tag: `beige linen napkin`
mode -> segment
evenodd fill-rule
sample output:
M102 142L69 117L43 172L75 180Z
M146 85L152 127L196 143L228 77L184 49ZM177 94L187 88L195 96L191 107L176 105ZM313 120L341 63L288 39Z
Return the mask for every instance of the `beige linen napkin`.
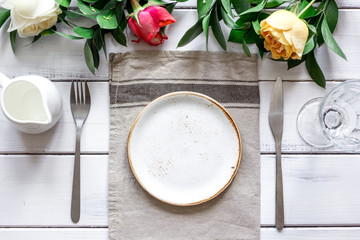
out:
M178 240L187 239L191 240L232 239L260 239L260 205L259 148L259 93L257 77L257 64L256 57L248 57L244 55L235 53L162 51L136 51L111 56L110 109L110 122L109 199L109 231L111 240L140 240L145 239ZM155 199L142 189L134 177L129 166L127 156L127 139L130 128L135 118L145 105L154 99L164 94L176 91L194 91L208 95L223 104L233 116L240 130L243 146L243 153L241 162L238 172L231 185L221 194L208 202L196 206L186 207L173 206Z

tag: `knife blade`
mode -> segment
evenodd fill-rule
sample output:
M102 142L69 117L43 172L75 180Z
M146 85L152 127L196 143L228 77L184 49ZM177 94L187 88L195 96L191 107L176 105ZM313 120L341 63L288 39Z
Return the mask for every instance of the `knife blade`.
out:
M283 192L282 165L281 162L281 146L283 130L283 115L284 117L283 108L283 90L282 81L281 77L277 77L272 93L269 114L268 118L270 127L275 141L276 155L276 209L275 216L276 228L279 230L283 229L284 225L284 215Z

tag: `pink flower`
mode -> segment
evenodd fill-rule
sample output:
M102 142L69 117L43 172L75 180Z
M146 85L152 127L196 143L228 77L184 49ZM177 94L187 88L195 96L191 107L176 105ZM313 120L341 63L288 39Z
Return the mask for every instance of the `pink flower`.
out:
M155 46L160 44L164 42L164 39L168 39L166 35L160 32L160 28L173 23L176 21L165 8L158 6L150 6L139 12L138 18L140 26L133 17L129 17L128 23L131 30L138 38L138 40L132 40L135 42L139 43L141 39L142 39L150 44Z

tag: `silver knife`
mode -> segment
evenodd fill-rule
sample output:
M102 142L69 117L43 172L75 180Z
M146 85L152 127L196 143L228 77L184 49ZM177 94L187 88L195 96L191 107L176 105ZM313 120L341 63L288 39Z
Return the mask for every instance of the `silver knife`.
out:
M281 159L281 145L283 130L283 90L282 81L281 77L277 77L272 93L269 114L268 118L270 127L275 140L276 152L276 214L275 218L276 222L276 228L279 230L283 229L284 225L284 215L283 192L282 170Z

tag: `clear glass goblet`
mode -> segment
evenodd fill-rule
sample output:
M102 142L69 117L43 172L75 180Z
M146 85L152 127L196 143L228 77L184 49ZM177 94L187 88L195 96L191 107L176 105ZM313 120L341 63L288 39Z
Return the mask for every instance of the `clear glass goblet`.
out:
M297 120L297 129L303 139L308 143L316 147L328 147L333 145L342 150L353 152L360 152L360 80L348 80L336 86L322 98L316 98L309 101L303 106L298 115Z

